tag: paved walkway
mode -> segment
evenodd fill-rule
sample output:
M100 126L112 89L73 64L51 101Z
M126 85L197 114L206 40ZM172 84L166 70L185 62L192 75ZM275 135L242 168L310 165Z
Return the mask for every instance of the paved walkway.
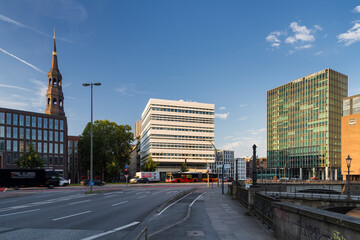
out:
M237 200L232 200L230 196L227 195L227 185L224 186L224 195L222 195L221 187L215 186L213 188L209 188L204 196L204 200L205 208L213 226L221 240L234 240L238 239L257 240L275 239L272 234L271 230L268 230L262 223L257 221L254 217L246 215L246 210Z

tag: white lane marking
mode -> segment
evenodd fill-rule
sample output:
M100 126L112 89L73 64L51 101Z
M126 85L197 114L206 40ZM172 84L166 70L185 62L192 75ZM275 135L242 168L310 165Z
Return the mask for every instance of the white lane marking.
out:
M143 191L141 192L135 193L137 194L141 194L145 192Z
M103 198L113 197L118 195L114 194L112 195L103 196L105 197Z
M102 194L106 196L107 195L116 194L116 192L110 192L108 193Z
M39 209L35 209L31 210L25 211L20 212L12 213L0 215L0 217L8 216L13 215L25 213L37 211L41 210Z
M157 214L160 215L166 210L173 205L179 201L190 195L192 193L190 193L188 194L174 202L168 206L159 213Z
M83 240L90 240L98 238L115 232L118 231L128 228L135 225L139 224L139 222L132 222L132 223L125 225L103 233L98 234L82 239Z
M81 203L87 202L92 200L87 199L89 200L86 200L80 201L69 203L69 205L71 205Z
M145 196L141 196L139 197L137 198L139 199L147 197Z
M117 203L112 205L113 206L115 206L129 202L127 201L122 201L124 202Z
M161 191L157 192L151 194L153 195L158 194L163 192Z
M92 212L90 211L85 211L87 212L83 212L79 213L66 216L58 218L53 219L53 221L55 221L63 219L72 217L85 214L88 213Z
M203 193L196 198L189 206L191 207L199 198L205 194L205 192Z

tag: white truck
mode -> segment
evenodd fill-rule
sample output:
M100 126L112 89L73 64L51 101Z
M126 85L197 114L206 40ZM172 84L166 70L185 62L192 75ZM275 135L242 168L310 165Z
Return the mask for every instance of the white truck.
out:
M148 178L150 182L159 182L160 180L160 173L158 172L136 172L136 176L134 177L139 178Z

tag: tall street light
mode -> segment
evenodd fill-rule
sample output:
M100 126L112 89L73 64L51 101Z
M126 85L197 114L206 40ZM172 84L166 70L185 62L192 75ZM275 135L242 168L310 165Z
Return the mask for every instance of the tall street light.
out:
M82 84L84 87L91 86L91 134L90 132L91 138L90 155L90 181L89 183L90 187L90 191L93 192L93 86L99 86L102 84L100 83L84 83Z
M347 158L346 157L346 162L348 170L347 181L347 199L350 200L350 169L352 158L351 159L349 154Z
M224 161L222 161L222 194L224 194ZM209 143L214 147L215 153L215 162L217 162L218 158L218 152L213 142L212 142L208 140ZM219 183L219 177L218 179L218 185Z

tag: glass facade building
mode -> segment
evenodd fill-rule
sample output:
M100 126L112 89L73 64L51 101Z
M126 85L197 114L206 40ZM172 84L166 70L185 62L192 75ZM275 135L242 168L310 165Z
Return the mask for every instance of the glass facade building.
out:
M315 176L321 179L336 179L340 176L341 158L341 121L343 98L347 97L348 87L348 77L340 73L330 69L326 69L301 78L267 92L267 150L268 168L277 169L277 177L297 177L305 179Z

